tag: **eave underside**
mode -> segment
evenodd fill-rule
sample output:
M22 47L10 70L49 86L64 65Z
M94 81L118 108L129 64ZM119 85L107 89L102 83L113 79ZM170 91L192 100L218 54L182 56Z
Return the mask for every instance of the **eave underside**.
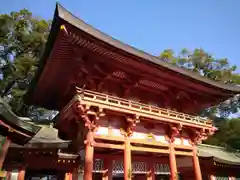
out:
M37 126L26 121L23 119L27 119L29 118L25 118L19 117L11 111L11 109L0 97L0 134L5 137L7 137L13 142L17 144L23 145L27 143L30 139L31 140L34 135L37 134L41 127Z
M211 159L216 162L224 164L239 166L240 166L240 155L238 151L230 151L222 147L212 146L206 145L202 145L198 147L199 155L201 157Z
M28 97L28 103L42 106L51 109L58 109L62 107L60 100L63 104L70 100L72 96L71 88L77 85L82 86L88 84L95 84L94 86L104 83L106 83L98 80L109 80L109 76L114 79L114 73L127 74L124 78L131 81L129 86L133 86L141 80L147 80L152 82L152 84L157 84L154 91L165 95L165 99L175 97L179 94L184 94L184 99L180 102L186 102L196 107L193 111L198 111L202 108L217 104L222 101L227 99L239 91L239 89L224 85L219 84L208 80L195 74L161 61L161 60L148 54L138 51L138 53L132 52L133 48L124 44L119 45L117 41L113 44L114 39L103 37L99 35L100 32L87 25L80 20L81 24L77 24L75 16L70 17L70 13L59 6L56 11L53 26L50 34L45 53L42 59L45 63L42 63L43 68L40 68L35 79L36 84L30 89ZM129 84L129 81L122 82L121 78L115 76L115 81L117 80L122 84ZM149 90L155 88L149 87L145 87ZM165 87L172 89L167 91ZM71 25L74 20L75 24ZM161 90L165 88L165 92ZM194 103L198 101L198 105ZM126 46L125 49L121 46Z
M226 99L231 95L223 91L219 91L213 88L193 82L191 80L183 78L180 74L175 74L165 69L159 69L137 61L133 61L125 56L120 56L115 52L99 46L95 46L97 42L92 43L83 34L75 34L75 31L69 27L67 33L60 30L58 40L54 46L54 47L41 77L40 77L32 99L31 103L52 109L57 109L61 108L62 104L53 104L54 102L58 103L59 100L65 104L64 100L69 101L72 96L71 88L78 86L82 87L86 84L88 89L99 90L99 87L105 84L112 80L116 83L121 84L124 91L119 93L123 95L127 92L125 91L133 90L141 86L141 89L147 93L155 93L157 97L162 96L164 101L171 101L171 99L183 98L181 102L195 103L199 103L197 110L202 109L203 107L216 104ZM69 68L61 68L66 66ZM41 95L37 93L41 91ZM43 97L45 101L43 103Z

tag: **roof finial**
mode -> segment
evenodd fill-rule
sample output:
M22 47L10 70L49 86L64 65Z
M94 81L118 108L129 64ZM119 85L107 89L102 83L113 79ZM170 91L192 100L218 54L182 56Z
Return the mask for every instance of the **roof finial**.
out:
M68 34L67 30L65 26L66 25L61 25L60 28L60 30L64 30L66 34Z

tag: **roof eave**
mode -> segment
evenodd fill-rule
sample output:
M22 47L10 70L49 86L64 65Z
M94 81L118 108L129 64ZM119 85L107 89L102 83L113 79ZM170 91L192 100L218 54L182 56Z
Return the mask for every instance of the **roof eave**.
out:
M53 47L55 40L59 32L60 27L61 25L59 21L59 18L58 5L57 3L56 8L54 13L54 17L52 22L50 31L45 48L43 53L39 60L39 66L36 73L31 82L29 86L28 91L24 98L24 102L27 104L32 104L32 98L34 98L34 92L36 88L38 81L41 75L47 61L52 49L50 48Z
M60 27L64 22L69 24L90 35L106 44L118 49L126 52L133 56L137 57L146 61L156 66L160 66L169 70L175 73L177 73L188 78L190 77L193 81L199 81L208 85L226 92L226 96L230 97L234 95L240 93L240 87L223 84L210 80L205 77L203 77L198 74L176 66L160 60L156 57L123 43L96 29L83 21L72 14L59 4L57 2L51 29L44 52L39 61L39 67L37 71L35 76L31 82L27 93L24 99L27 104L33 104L34 100L34 92L37 87L37 83L41 75L50 53L54 44L56 38L58 34Z
M221 89L225 91L229 91L227 93L234 95L235 94L239 94L240 92L240 87L236 86L229 85L221 83L211 80L196 73L171 64L164 61L159 60L159 58L155 56L149 54L133 47L129 45L125 44L118 40L96 29L90 25L86 23L74 15L59 4L57 4L56 9L57 14L55 14L57 17L77 28L82 31L107 44L121 50L126 52L132 55L145 60L155 65L161 66L170 70L176 73L180 73L181 75L189 77L193 79L214 87L217 88Z

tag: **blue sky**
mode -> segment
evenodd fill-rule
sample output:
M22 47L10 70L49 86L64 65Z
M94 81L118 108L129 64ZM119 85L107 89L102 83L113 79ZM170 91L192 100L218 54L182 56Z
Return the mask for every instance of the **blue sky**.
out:
M170 48L177 52L184 48L192 49L197 48L202 48L209 52L216 57L227 57L232 64L238 65L238 73L240 69L240 0L203 0L199 1L185 0L121 0L122 1L106 0L102 1L98 0L59 0L60 3L74 14L93 26L110 35L128 44L155 55L159 55L162 50ZM16 11L22 8L26 8L33 12L35 16L39 16L48 19L52 19L56 1L54 0L42 0L38 1L34 0L0 0L1 4L0 9L0 13L7 13L14 10Z

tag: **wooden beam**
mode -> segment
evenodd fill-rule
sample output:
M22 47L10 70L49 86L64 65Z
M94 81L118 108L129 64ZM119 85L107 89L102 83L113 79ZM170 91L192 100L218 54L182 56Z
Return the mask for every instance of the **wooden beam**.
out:
M94 147L104 148L111 149L118 149L123 150L124 148L124 146L122 145L110 144L104 143L94 142Z
M2 125L7 128L8 128L8 130L11 134L11 132L15 132L16 133L24 136L28 138L29 138L33 137L29 135L18 130L17 130L9 125L5 123L1 120L0 121L0 125Z
M160 149L154 148L140 147L131 146L131 150L133 151L144 152L159 153L164 154L168 154L169 152L169 150L167 149Z
M111 141L124 142L124 137L117 137L111 136L97 135L95 133L94 137L95 139L104 140Z
M203 96L214 97L211 95L209 95L209 91L213 91L214 95L215 94L214 89L201 85L197 85L196 89L196 83L192 82L194 81L188 81L190 80L185 78L183 79L180 74L180 76L172 76L172 72L171 74L169 70L165 71L165 72L153 67L149 67L145 63L144 68L140 69L138 68L133 67L134 65L128 66L130 65L119 65L119 62L114 61L109 57L105 56L105 58L98 58L98 54L94 53L90 50L87 50L90 52L94 59L103 63L106 62L106 58L108 60L108 64L111 66L118 67L118 68L128 72L132 72L133 68L135 69L134 70L135 74L142 75L145 77L153 78L154 76L154 79L161 83L167 84L167 85L173 87L171 88L176 88L190 92L192 92L195 94L199 94L199 93ZM202 94L197 88L201 88ZM143 66L142 62L140 66L139 64L139 67L143 67ZM143 69L145 70L144 74L143 72L142 74L142 69ZM145 73L147 71L151 73ZM181 83L175 83L177 82L183 82Z

